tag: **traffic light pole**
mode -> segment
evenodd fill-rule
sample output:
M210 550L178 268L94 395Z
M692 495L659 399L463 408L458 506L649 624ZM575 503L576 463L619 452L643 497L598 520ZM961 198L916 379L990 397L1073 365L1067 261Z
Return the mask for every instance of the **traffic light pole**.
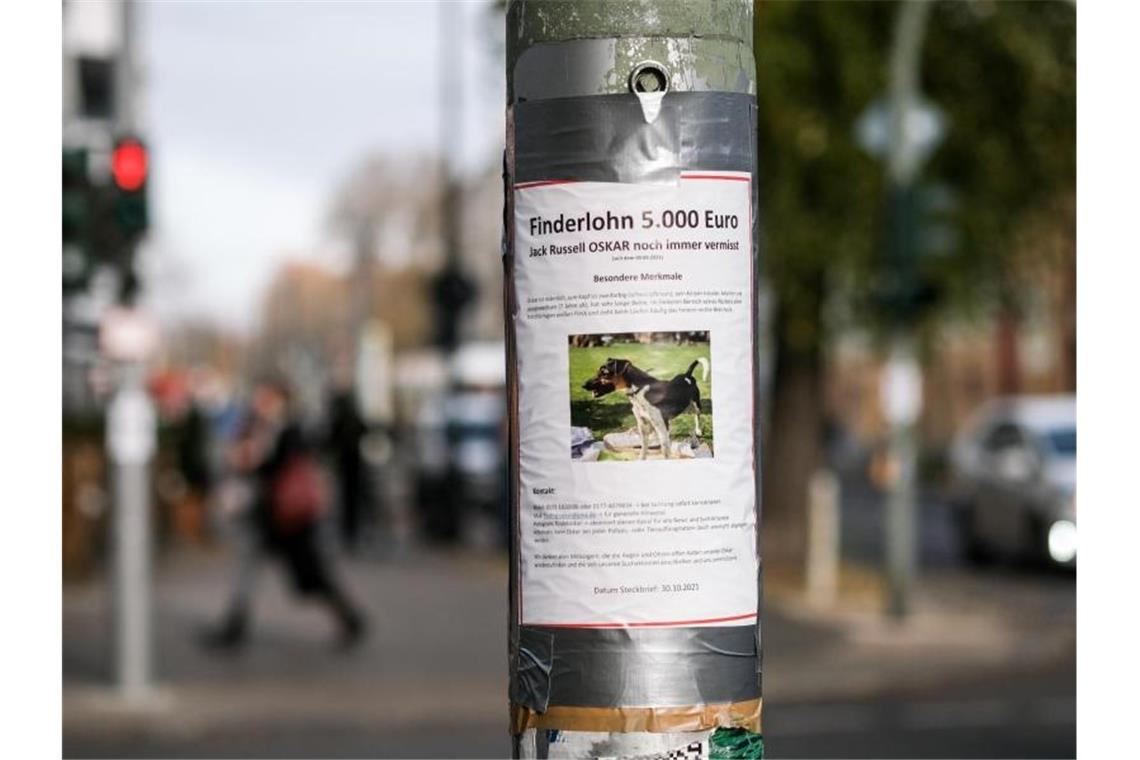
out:
M107 445L113 469L113 547L112 570L114 622L114 675L121 697L130 702L145 701L151 694L153 668L152 591L152 553L150 507L150 465L155 445L155 412L144 386L144 364L136 359L121 364L119 388L108 410Z
M461 341L461 318L474 295L472 281L464 274L461 260L462 188L454 165L458 158L463 129L462 122L463 93L460 36L455 33L460 22L456 15L460 10L446 3L439 3L438 8L440 27L441 60L439 133L441 160L440 224L442 232L443 264L433 283L436 343L449 359Z
M156 419L153 404L145 389L146 360L153 345L149 326L135 309L137 296L133 249L145 226L145 218L129 220L136 223L125 243L130 249L120 270L122 299L131 316L115 325L104 324L104 350L112 354L119 367L118 386L107 412L107 450L112 468L113 514L112 598L114 629L114 676L121 698L131 702L146 701L153 693L153 651L151 483L150 468L156 441ZM133 135L137 126L135 53L136 9L135 0L124 0L120 5L121 48L116 69L114 126L119 135ZM118 144L113 158L116 187L121 195L143 191L147 172L145 148L136 142L121 153ZM132 174L124 185L123 169Z
M511 727L515 757L761 757L757 370L756 351L756 83L751 0L512 0L507 9L507 141L505 155L504 259L510 440L511 557L509 639ZM658 410L637 389L652 380L621 356L649 348L676 358L676 388L704 389L688 402L698 425L684 440L674 436L668 421L650 430ZM606 409L620 413L613 423L593 414L598 398L609 393ZM716 440L701 441L701 426L715 420ZM672 368L650 363L643 368L668 379ZM677 529L701 524L722 526L719 531ZM620 429L629 409L637 431Z
M922 407L922 373L915 354L913 331L908 325L899 324L894 327L891 350L881 386L882 403L889 426L889 459L893 465L884 525L887 551L888 611L893 617L902 618L910 611L910 596L917 572L917 522L916 507L917 423ZM905 217L913 213L912 204L905 202L918 172L919 160L907 133L907 115L913 111L918 99L921 50L931 4L927 2L906 2L899 6L890 60L888 179L891 187L890 230L888 241L891 263L913 272L915 251L904 249L914 243L907 231L913 220Z

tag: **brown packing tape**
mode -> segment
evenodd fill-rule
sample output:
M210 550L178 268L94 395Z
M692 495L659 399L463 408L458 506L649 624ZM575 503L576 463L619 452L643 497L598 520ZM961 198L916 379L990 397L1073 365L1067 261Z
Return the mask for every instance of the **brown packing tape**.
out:
M519 735L529 728L608 732L674 732L707 730L720 727L733 728L744 728L755 733L761 733L761 711L762 699L758 699L723 704L668 707L618 707L612 708L569 706L551 706L544 714L516 704L511 704L511 730L513 735Z

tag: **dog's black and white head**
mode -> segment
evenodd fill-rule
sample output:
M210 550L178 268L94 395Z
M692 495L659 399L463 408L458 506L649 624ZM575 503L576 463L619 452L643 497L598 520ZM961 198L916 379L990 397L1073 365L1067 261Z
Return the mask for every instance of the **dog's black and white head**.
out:
M625 374L631 365L628 360L609 358L600 366L595 375L583 384L582 388L592 392L594 398L602 397L616 390L626 389L629 385L625 378Z

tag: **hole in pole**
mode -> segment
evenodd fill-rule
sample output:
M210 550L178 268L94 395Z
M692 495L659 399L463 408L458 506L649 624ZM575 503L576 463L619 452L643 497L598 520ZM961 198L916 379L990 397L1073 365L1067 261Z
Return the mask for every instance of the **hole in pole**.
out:
M646 62L637 65L631 73L629 84L631 91L635 93L663 93L667 91L669 79L663 66L655 62Z

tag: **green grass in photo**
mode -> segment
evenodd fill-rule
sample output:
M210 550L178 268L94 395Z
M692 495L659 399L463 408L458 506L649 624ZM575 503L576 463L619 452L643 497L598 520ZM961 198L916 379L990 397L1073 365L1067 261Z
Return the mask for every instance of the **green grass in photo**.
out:
M595 399L592 393L582 388L583 383L595 375L599 367L610 358L626 359L658 379L666 381L685 372L693 361L702 356L712 364L708 342L682 345L659 343L650 344L632 343L614 343L607 347L569 348L569 364L571 425L589 427L599 441L608 433L628 430L636 425L629 399L620 391ZM698 384L701 397L701 440L713 446L711 386L711 372L708 380L703 380L701 367L696 367L693 375ZM693 432L693 414L684 412L669 424L671 438L676 441L689 438ZM606 451L599 460L637 458Z

